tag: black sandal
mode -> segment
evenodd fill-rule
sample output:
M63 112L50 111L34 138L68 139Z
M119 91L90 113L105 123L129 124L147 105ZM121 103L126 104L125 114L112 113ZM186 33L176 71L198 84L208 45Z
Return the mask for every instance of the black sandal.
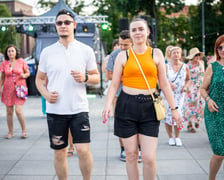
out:
M196 122L195 124L195 128L199 128L199 123Z
M193 127L191 123L190 126L188 123L187 128L188 132L195 133L196 133L196 131Z

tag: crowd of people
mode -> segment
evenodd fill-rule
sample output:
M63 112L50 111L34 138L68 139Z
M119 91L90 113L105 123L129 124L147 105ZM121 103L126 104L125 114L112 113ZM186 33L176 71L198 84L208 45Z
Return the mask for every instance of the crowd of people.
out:
M183 145L180 135L183 123L187 121L187 131L194 134L204 119L213 154L210 163L209 180L214 180L220 168L224 158L224 107L223 103L224 97L222 92L224 88L224 79L222 75L224 67L224 35L220 36L216 41L214 49L216 59L205 68L204 61L202 61L203 53L196 47L190 49L185 63L182 58L182 47L170 45L166 47L165 58L161 49L151 47L148 38L151 32L146 21L138 17L130 22L129 30L121 31L119 39L113 42L113 52L105 58L102 69L105 74L106 81L111 81L108 87L106 101L102 113L103 124L112 114L114 118L114 133L119 139L121 148L120 159L126 162L127 175L129 180L138 180L140 175L138 162L142 162L143 168L143 179L156 179L156 156L160 123L164 122L168 138L168 145L178 147ZM42 96L46 101L46 115L49 134L50 147L54 150L54 162L56 174L60 180L67 179L68 173L67 156L72 156L75 150L78 156L80 170L84 180L90 180L93 166L93 160L90 148L90 130L88 101L86 94L86 84L93 85L99 83L100 78L93 50L89 47L74 38L74 31L76 24L73 13L67 10L62 10L57 13L55 25L59 38L57 42L47 47L41 52L38 70L36 77L36 85ZM26 98L18 95L18 87L22 86L27 89L26 80L30 75L29 68L24 59L20 58L18 48L12 44L5 49L3 61L0 66L1 77L0 82L0 90L1 100L6 107L6 117L8 128L8 132L5 138L9 139L13 138L13 116L14 108L22 130L21 135L23 139L28 137L23 109ZM148 83L153 94L157 96L159 86L167 111L164 121L158 121L156 116L153 98L149 91L147 84Z

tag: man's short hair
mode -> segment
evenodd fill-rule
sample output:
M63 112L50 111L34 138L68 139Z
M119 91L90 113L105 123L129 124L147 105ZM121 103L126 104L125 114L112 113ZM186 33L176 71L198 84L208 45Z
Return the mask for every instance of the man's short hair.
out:
M56 20L58 16L61 15L67 15L71 17L75 20L75 17L73 13L72 12L65 9L61 9L63 10L60 10L56 16Z
M119 35L120 38L124 40L126 39L130 39L130 35L129 30L122 30Z

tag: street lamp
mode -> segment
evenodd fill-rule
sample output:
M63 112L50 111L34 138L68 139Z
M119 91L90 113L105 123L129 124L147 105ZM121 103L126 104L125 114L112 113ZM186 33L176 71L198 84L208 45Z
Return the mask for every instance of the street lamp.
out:
M204 0L202 0L202 50L205 56L205 37L206 39L205 33L205 29L204 14Z

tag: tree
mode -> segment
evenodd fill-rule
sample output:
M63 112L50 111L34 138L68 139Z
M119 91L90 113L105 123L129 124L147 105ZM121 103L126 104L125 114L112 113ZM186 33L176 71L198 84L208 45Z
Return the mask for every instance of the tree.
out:
M96 14L101 14L106 15L110 18L108 18L109 21L112 25L112 32L111 34L114 39L118 36L118 26L119 18L126 17L130 19L140 14L148 15L158 20L157 16L157 12L160 7L164 7L165 10L168 10L169 13L174 12L176 12L183 8L184 6L183 0L168 0L170 1L164 0L159 0L157 4L156 5L156 0L121 0L117 1L111 0L93 0L93 4L99 8L93 13ZM105 40L108 42L108 39ZM158 29L157 26L156 29Z
M10 44L15 44L16 38L15 33L16 35L15 27L13 26L3 26L6 28L4 32L1 29L0 32L0 41L1 39L0 47L0 51L3 52L6 47ZM0 4L0 17L11 17L11 15L10 11L6 5L4 4Z
M85 6L85 0L65 0L65 2L68 6L69 7L76 13L79 15L83 13L83 11L82 11ZM40 7L45 9L48 10L54 6L58 3L58 0L53 0L55 1L49 0L39 0L38 3L38 4Z
M205 0L204 8L205 14L204 12L205 26L205 44L206 54L211 55L215 54L214 53L214 44L216 40L219 35L224 33L223 22L224 17L223 10L223 1L218 2L220 3L214 4L215 0ZM201 7L202 9L202 5L200 2L200 5L196 7L191 7L189 12L190 16L190 21L191 27L190 29L191 37L190 41L191 47L197 47L202 50L202 25L201 20L202 14Z

